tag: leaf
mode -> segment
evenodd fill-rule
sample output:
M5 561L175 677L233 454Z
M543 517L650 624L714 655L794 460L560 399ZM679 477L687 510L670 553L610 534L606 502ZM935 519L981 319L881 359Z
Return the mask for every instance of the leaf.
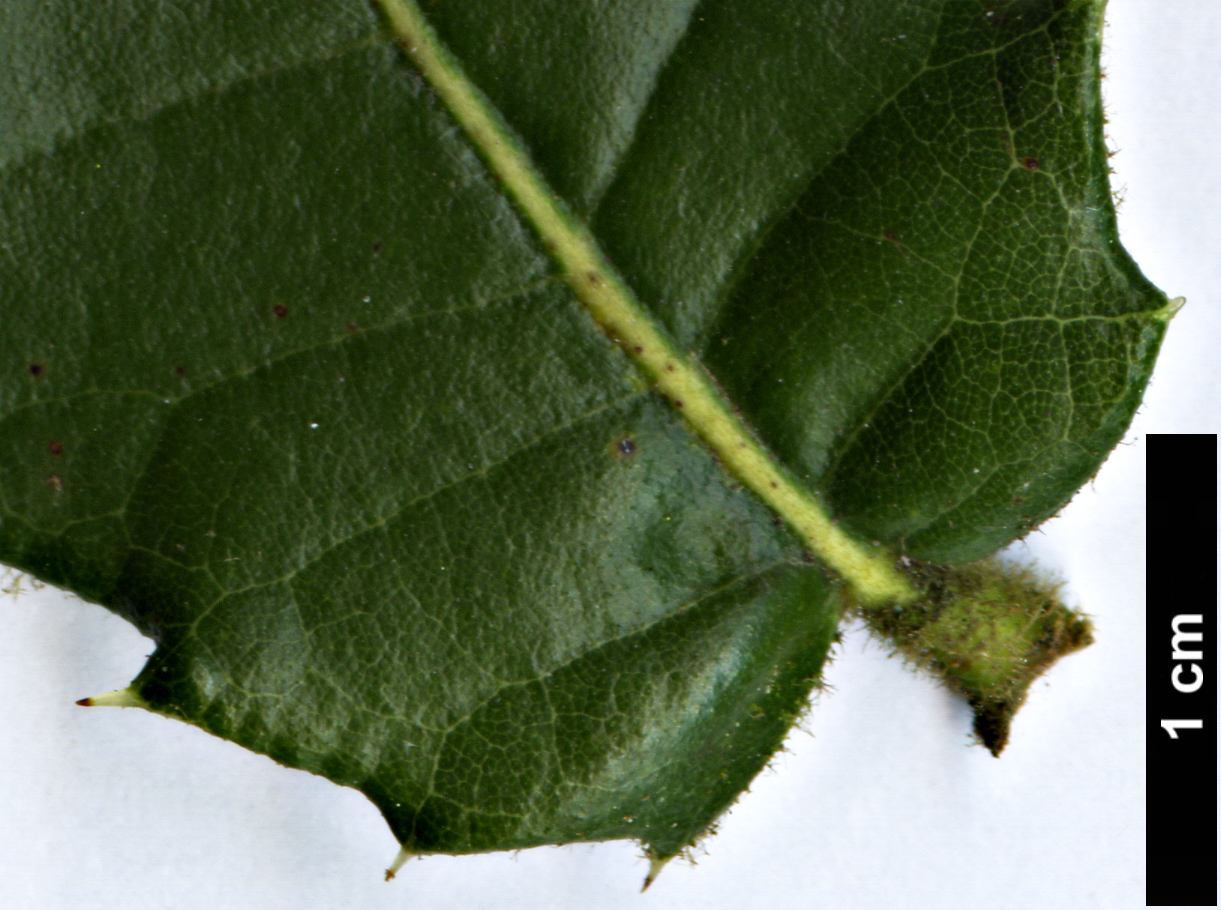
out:
M391 39L403 23L358 3L260 9L211 4L172 22L130 2L81 37L76 3L6 10L5 33L21 36L4 80L0 228L5 378L0 389L0 559L113 608L158 642L148 664L123 697L368 794L408 851L457 853L633 837L663 861L699 837L771 757L817 683L848 589L867 588L836 554L864 552L890 576L892 555L953 565L983 558L1059 510L1118 441L1139 401L1171 310L1117 244L1096 88L1100 4L1084 2L837 4L727 2L594 7L580 4L430 5L421 41ZM706 414L729 413L712 382L737 409L760 464L741 466ZM844 545L825 547L793 517L827 508ZM450 88L470 84L490 127L473 131ZM544 190L535 209L508 164L525 156ZM764 470L799 501L793 509L770 499ZM697 393L680 407L668 366ZM629 342L633 324L658 345Z

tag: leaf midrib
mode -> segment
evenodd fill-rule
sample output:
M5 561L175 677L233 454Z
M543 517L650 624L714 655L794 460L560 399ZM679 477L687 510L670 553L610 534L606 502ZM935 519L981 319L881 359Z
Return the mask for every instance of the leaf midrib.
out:
M504 120L436 36L423 13L412 0L379 0L400 46L465 133L560 268L566 281L594 318L662 394L686 419L688 427L712 449L723 467L757 495L831 568L841 575L864 601L910 601L916 594L907 578L894 567L893 555L881 547L871 547L847 534L833 522L819 501L764 449L696 360L679 349L638 300L585 226L575 219L545 181Z

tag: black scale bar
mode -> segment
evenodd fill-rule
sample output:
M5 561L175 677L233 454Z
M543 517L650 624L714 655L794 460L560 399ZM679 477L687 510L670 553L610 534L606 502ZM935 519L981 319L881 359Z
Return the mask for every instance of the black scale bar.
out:
M1147 436L1147 570L1146 593L1147 629L1147 906L1211 907L1217 904L1217 483L1217 435L1160 434Z

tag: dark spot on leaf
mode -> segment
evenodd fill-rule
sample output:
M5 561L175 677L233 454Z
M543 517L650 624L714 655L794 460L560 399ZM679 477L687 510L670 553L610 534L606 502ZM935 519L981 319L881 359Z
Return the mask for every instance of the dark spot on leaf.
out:
M1023 159L1023 166L1028 170L1033 172L1039 170L1040 165L1038 159L1031 156Z
M1016 504L1021 504L1024 502L1024 498L1020 497L1014 497L1013 499L1013 503Z
M886 231L884 234L884 238L893 243L898 243L898 238L895 232L891 231Z
M29 373L33 378L38 379L45 373L45 368L42 364L36 363L31 363L28 368Z
M289 314L286 306L282 304L276 304L273 308L274 315L278 318L284 318Z
M52 440L49 444L48 448L51 454L57 456L62 454L64 450L62 443L56 440Z
M614 447L617 454L624 458L629 458L637 454L638 448L633 439L629 436L624 436L617 440Z
M356 334L359 330L358 324L352 323L348 323L346 327L347 331L351 334Z
M373 245L372 249L373 255L379 255L382 249L383 245L381 242L378 242Z
M675 407L681 409L683 406L682 400L674 399L673 403Z
M601 280L596 272L590 272L586 273L586 279L591 286L596 287L600 286Z
M675 368L673 364L666 364L665 368L667 372L674 372Z
M46 484L49 489L54 490L61 490L63 485L61 478L56 474L52 474L47 477Z
M635 354L639 355L643 353L644 348L638 345L633 348Z

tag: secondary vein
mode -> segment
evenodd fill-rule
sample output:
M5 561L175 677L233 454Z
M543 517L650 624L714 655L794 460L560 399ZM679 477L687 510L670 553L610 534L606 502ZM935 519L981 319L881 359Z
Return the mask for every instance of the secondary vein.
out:
M378 0L402 49L467 134L563 271L563 276L596 321L617 342L676 409L682 413L691 429L707 443L726 469L760 497L787 523L824 563L841 575L854 588L857 597L866 601L911 601L917 594L908 579L894 568L892 554L883 548L865 546L835 524L813 494L791 477L758 443L693 357L681 351L645 310L603 254L590 232L570 214L536 169L507 126L440 41L413 0Z

